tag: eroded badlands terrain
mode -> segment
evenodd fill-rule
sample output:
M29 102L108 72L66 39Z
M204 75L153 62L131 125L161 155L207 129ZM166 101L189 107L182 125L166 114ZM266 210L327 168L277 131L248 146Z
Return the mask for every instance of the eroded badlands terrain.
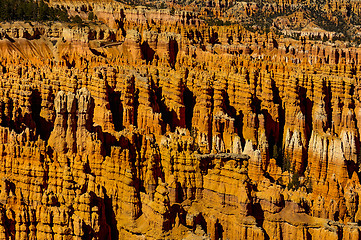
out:
M360 163L361 106L360 65L361 50L358 46L356 21L361 8L358 1L327 1L320 7L312 1L269 1L265 5L249 2L207 2L208 7L200 8L196 3L178 3L165 9L136 6L110 1L49 1L52 6L65 6L70 15L79 15L84 23L36 22L2 22L0 29L0 239L18 240L119 239L348 239L360 239L361 206ZM343 31L332 31L314 23L307 7L328 14L330 21L343 21L351 27ZM237 24L251 21L253 12L261 14L271 13L273 24L250 25ZM219 24L210 24L210 16L219 15ZM304 19L301 27L292 25L296 17ZM95 13L96 21L88 21L89 12Z

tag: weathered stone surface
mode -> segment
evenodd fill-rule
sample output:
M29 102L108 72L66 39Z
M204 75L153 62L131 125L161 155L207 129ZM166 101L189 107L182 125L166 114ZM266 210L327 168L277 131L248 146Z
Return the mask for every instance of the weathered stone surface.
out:
M86 24L45 23L0 23L0 165L0 239L296 239L359 239L361 214L360 156L361 108L359 75L361 49L353 43L318 41L318 37L339 37L335 31L315 32L316 27L305 23L304 6L319 6L313 1L269 1L262 3L227 1L207 1L203 9L197 9L198 0L192 7L174 3L174 10L132 7L116 1L52 0L49 4L66 6L71 16L80 15ZM240 25L211 26L196 16L212 14L226 20L244 21L259 13L280 14L273 21L273 28L283 28L283 35L249 31ZM360 4L356 1L327 1L320 12L329 14L330 21L334 21L334 12L339 12L351 25L350 11L359 14ZM93 24L86 19L91 10L99 20ZM300 40L284 37L296 35L300 33ZM356 34L359 30L352 28L351 32Z

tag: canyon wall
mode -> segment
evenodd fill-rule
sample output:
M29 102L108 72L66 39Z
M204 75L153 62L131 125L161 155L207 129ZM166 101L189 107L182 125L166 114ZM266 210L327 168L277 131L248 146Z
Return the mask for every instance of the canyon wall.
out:
M361 232L360 175L361 88L359 82L361 48L342 42L332 43L302 38L298 40L270 33L251 32L238 25L224 26L210 26L190 12L133 8L117 2L72 1L68 11L85 11L90 5L100 21L81 25L60 23L0 23L0 164L0 239L105 239L360 239ZM69 1L51 1L51 4L70 5Z

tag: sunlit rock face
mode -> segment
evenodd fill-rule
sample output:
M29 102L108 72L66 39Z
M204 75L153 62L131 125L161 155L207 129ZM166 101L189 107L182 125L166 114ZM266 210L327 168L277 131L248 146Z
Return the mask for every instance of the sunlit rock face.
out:
M75 239L296 239L361 239L360 180L361 89L359 82L361 48L349 42L312 40L311 36L303 35L298 40L270 32L250 31L240 25L211 26L187 6L174 5L175 9L148 9L110 1L49 1L51 5L67 6L69 14L83 18L83 24L67 23L36 23L22 22L0 23L0 174L0 239L56 240ZM214 7L221 18L232 19L231 12L243 10L246 17L261 6L254 3L208 1L208 7ZM279 13L302 4L316 4L311 1L268 1L269 12ZM321 11L340 11L347 15L349 10L360 9L355 2L328 1L328 6ZM285 19L277 18L274 24L292 26ZM91 10L98 20L90 22L86 19Z

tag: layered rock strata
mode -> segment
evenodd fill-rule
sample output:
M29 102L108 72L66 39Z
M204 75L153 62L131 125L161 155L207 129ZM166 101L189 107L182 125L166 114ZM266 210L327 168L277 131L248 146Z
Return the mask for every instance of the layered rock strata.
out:
M360 239L360 150L361 94L358 76L360 69L360 49L341 42L332 45L322 44L318 41L288 39L272 34L253 33L238 25L224 26L209 26L189 13L164 14L150 22L156 12L143 9L132 9L111 1L102 5L96 1L90 5L100 21L95 28L55 23L47 25L24 23L2 24L0 47L0 162L4 166L0 170L0 239L201 239ZM68 7L73 13L83 5L90 7L81 0ZM68 1L57 1L66 6Z

